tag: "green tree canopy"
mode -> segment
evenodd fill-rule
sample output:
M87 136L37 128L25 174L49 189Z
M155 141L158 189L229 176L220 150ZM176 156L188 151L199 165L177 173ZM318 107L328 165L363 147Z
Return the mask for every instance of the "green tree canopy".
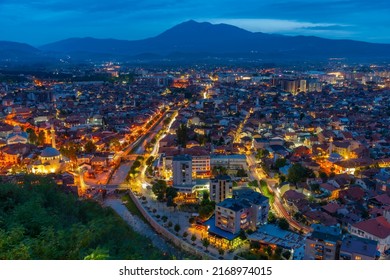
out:
M89 142L88 140L84 146L84 149L86 153L94 153L96 150L96 146L90 139Z
M289 169L287 178L289 182L294 183L296 183L295 184L304 180L307 178L312 177L314 177L313 171L309 169L302 166L302 165L298 163L293 165L292 165Z
M64 193L50 178L33 176L25 176L22 185L2 184L0 188L0 259L47 259L52 260L81 259L155 259L166 258L163 253L153 247L151 240L134 232L111 208L102 208L97 202L86 200L80 200L71 194Z
M166 191L167 189L167 185L166 181L162 180L158 180L153 184L152 189L153 193L157 196L157 199L161 201L162 200L165 198Z
M289 229L289 225L288 221L284 218L282 218L278 220L278 224L279 228L283 230L287 230Z

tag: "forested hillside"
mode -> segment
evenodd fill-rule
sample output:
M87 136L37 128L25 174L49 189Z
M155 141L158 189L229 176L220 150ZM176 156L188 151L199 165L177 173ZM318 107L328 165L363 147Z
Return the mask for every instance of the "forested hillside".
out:
M82 201L72 195L62 192L56 184L48 178L33 177L27 176L18 184L0 183L0 259L165 259L164 254L152 246L150 241L133 231L110 209L103 208L94 201Z

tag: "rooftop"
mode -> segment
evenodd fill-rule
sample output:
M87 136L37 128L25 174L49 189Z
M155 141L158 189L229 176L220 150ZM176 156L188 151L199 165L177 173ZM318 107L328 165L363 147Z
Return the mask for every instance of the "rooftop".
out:
M270 244L275 244L284 248L291 249L295 249L301 247L303 244L304 238L298 234L288 231L280 229L278 226L271 224L267 224L262 226L254 233L248 236L249 240L253 241L257 241L264 242Z
M41 153L41 157L55 157L60 155L60 153L57 149L50 147L46 147Z
M341 245L340 251L343 252L358 254L372 257L374 258L377 254L377 246L378 242L373 240L366 239L355 236L349 235L344 238Z
M390 224L386 219L385 217L381 216L375 218L359 222L353 225L356 228L373 235L382 239L384 239L390 236Z
M313 239L317 239L329 241L336 242L341 239L342 233L341 235L341 230L339 227L333 226L324 226L320 224L314 224L313 226L312 224L313 231L311 235L312 240Z

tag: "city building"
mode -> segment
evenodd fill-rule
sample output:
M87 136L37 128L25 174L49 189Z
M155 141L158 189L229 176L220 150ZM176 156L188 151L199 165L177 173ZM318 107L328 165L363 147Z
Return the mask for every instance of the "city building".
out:
M43 149L37 160L32 164L31 168L31 172L34 173L39 174L58 173L65 165L65 163L59 151L56 149L52 147L45 147L47 148Z
M384 216L380 216L375 218L370 219L359 222L350 226L350 233L353 235L364 238L377 241L378 243L378 250L382 253L390 248L390 223Z
M20 126L16 126L13 128L13 132L8 135L6 140L7 144L7 145L18 144L26 144L28 141L28 134L22 130Z
M225 231L236 234L242 230L256 230L257 226L266 223L269 210L269 200L264 196L249 189L244 189L234 192L234 198L228 198L217 204L215 214L215 226Z
M307 237L306 242L304 259L309 260L334 260L339 258L339 251L342 238L341 228L337 226L326 226L319 224L312 225L313 231L310 236Z
M210 200L214 201L217 203L219 203L228 198L231 198L233 194L233 183L230 176L226 175L220 175L215 178L211 179L210 186Z
M192 192L192 189L194 185L192 181L192 160L191 156L187 155L178 155L173 157L172 165L173 171L173 187L177 189L179 192L190 193Z
M366 239L351 235L349 235L343 238L341 245L340 250L339 260L374 260L379 257L379 253L377 249L378 242L374 240Z
M213 167L217 167L219 166L227 168L228 170L247 169L246 156L241 154L233 154L229 155L211 155L210 160L211 170Z

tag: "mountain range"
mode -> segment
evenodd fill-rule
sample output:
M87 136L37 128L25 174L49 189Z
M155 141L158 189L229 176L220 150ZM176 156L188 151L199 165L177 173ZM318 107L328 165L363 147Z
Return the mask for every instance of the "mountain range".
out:
M280 59L293 59L297 60L306 59L323 59L333 57L341 57L353 59L386 59L390 58L390 44L380 44L349 40L341 40L327 39L311 36L290 36L251 32L228 24L213 24L205 22L201 23L191 20L177 25L155 37L139 40L98 39L89 37L83 38L71 38L51 43L35 48L26 44L0 41L0 59L6 59L49 58L67 55L80 58L102 57L107 56L112 57L141 58L173 58L183 57L202 58L219 56L224 57L242 57Z

